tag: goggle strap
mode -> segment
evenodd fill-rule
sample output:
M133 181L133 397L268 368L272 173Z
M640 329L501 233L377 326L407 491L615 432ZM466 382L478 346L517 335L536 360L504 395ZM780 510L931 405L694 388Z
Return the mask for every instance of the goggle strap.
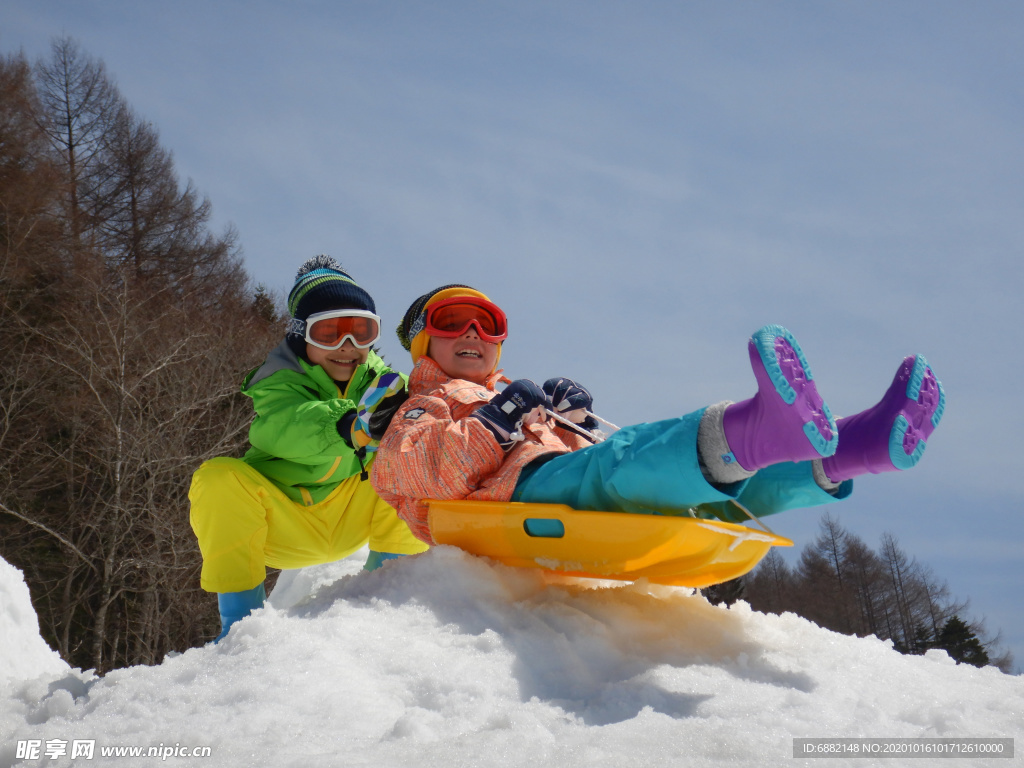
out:
M418 334L426 329L426 323L427 309L424 309L414 320L411 324L408 336L410 340L416 337Z

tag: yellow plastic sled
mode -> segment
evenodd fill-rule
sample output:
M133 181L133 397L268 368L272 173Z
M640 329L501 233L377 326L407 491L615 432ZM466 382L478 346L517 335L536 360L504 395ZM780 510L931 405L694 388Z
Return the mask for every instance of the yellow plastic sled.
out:
M558 504L428 500L430 532L437 543L452 545L476 555L488 557L511 566L540 568L571 576L632 581L643 577L655 583L697 588L727 581L751 571L773 546L793 546L792 541L766 530L759 531L732 523L688 517L580 511Z

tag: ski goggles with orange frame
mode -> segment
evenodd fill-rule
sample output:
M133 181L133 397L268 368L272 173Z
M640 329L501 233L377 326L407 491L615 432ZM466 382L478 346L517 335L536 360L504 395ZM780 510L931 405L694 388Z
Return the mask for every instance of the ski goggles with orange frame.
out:
M343 346L347 339L359 348L369 348L380 336L380 317L369 311L344 309L316 313L309 316L305 322L304 337L308 343L325 350L334 350Z
M507 316L497 305L482 298L459 296L442 300L427 307L424 329L428 335L446 338L457 338L463 335L473 326L482 340L491 343L499 343L508 337Z

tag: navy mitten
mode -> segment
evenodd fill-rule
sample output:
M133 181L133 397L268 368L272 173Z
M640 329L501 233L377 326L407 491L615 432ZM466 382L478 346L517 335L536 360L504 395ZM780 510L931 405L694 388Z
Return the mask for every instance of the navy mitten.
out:
M529 380L521 379L512 382L486 404L475 411L473 417L478 419L490 430L501 447L505 450L511 449L515 442L523 439L521 429L525 419L537 407L547 407L549 403L547 395L538 385Z
M592 410L593 398L590 392L583 386L570 379L561 377L548 379L543 386L543 390L549 397L554 411L560 415L588 430L594 430L598 426L596 420L586 412Z

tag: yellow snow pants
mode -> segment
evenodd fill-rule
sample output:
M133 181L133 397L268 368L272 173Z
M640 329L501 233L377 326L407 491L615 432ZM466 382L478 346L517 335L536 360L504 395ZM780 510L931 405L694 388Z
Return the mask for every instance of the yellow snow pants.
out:
M413 554L427 550L427 545L415 538L393 508L379 498L369 481L361 481L358 475L345 480L322 502L309 506L293 501L255 469L239 459L220 457L204 462L194 474L189 494L191 504L190 521L198 540L203 559L200 587L209 592L237 592L251 589L265 580L267 567L290 569L340 560L368 543L372 551L399 554Z

